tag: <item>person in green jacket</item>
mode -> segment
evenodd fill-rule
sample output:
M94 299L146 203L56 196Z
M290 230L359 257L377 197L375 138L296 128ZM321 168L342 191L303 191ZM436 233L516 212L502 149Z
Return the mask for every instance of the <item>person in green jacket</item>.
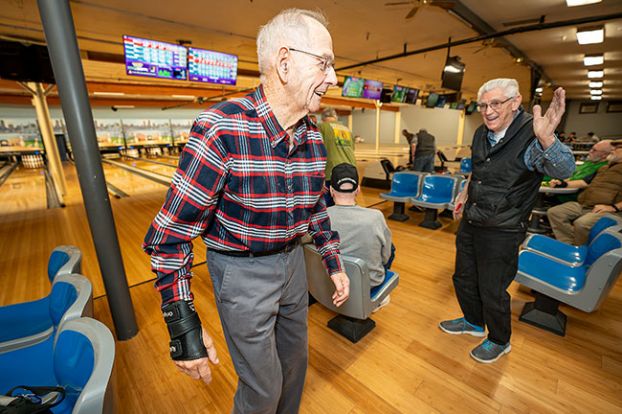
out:
M356 167L356 161L354 153L355 145L351 131L345 126L338 121L336 112L334 108L328 107L322 111L322 121L318 126L320 132L323 138L323 141L327 151L327 157L325 171L326 186L325 197L327 207L334 205L329 189L332 171L335 166L344 163L350 164Z

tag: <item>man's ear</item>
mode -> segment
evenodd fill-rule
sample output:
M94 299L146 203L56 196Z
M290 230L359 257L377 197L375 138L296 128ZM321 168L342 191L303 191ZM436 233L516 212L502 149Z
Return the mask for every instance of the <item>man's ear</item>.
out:
M289 49L285 47L282 47L278 50L276 60L277 60L276 65L276 70L278 75L280 79L283 83L287 83L289 77L290 69L290 53Z

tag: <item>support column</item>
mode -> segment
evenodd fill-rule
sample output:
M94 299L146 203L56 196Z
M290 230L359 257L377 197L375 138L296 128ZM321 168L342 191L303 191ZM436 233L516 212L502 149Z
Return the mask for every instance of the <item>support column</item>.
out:
M90 104L78 47L72 15L68 0L38 0L38 5L52 65L73 151L84 202L112 317L118 340L126 340L132 338L138 330L121 255L119 244L99 152Z
M375 101L376 112L376 116L375 135L375 152L377 153L379 152L380 136L380 109L383 103L378 100Z
M66 193L66 183L64 176L56 142L51 128L51 124L49 118L49 112L46 112L47 107L44 103L45 97L40 83L29 82L27 85L29 90L33 92L32 103L35 108L40 130L44 144L52 183L60 206L64 206L64 196Z
M394 138L394 144L398 144L400 143L401 129L401 111L397 111L396 113L395 111L395 117Z
M458 125L458 129L456 141L456 145L460 146L463 142L464 131L465 121L465 112L461 111L459 118Z

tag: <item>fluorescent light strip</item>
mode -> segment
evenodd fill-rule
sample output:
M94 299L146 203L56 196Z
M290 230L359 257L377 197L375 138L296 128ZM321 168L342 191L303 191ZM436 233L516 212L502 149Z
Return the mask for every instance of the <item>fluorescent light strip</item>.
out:
M603 91L599 89L600 90L598 90L592 89L594 90L590 90L590 94L593 95L602 95L603 93Z
M542 93L543 91L543 87L537 87L535 90L536 93Z
M122 92L101 92L97 91L92 93L95 96L122 96L126 94Z
M602 78L604 75L604 71L602 70L590 70L587 75L589 79L595 79Z
M602 1L603 0L566 0L567 5L568 7L572 7L586 5L598 3Z
M592 95L591 98L591 100L595 100L599 101L602 100L602 96L598 96Z
M603 54L599 54L597 55L585 55L584 58L584 65L586 66L601 65L604 63L604 58Z
M602 43L604 40L604 26L594 27L581 29L577 29L577 39L578 43L582 45L587 44L591 44Z
M592 88L596 88L596 89L604 87L603 86L603 82L601 81L590 81L589 83L589 87Z
M130 109L135 108L135 105L114 105L114 108L119 109Z
M174 94L170 96L174 98L185 99L189 99L194 100L195 98L195 96L191 95L178 95Z

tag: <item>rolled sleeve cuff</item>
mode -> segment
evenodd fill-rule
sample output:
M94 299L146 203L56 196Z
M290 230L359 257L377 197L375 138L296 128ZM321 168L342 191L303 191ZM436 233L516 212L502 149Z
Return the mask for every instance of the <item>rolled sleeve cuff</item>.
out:
M340 254L337 252L333 252L322 258L328 272L329 276L331 276L334 274L344 272L344 268Z

